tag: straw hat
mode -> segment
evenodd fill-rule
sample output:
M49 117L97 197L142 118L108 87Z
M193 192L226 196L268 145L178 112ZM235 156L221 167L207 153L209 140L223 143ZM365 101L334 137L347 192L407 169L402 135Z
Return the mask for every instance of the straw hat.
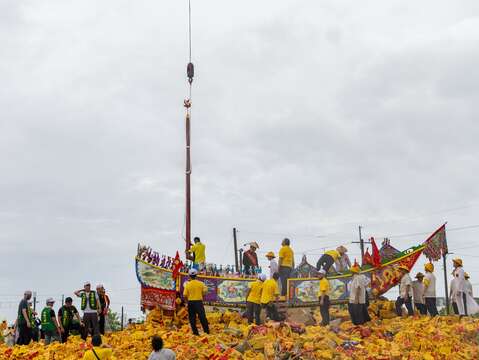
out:
M424 266L424 268L426 272L431 272L431 274L434 270L434 265L431 263L426 263Z
M257 249L259 249L259 246L257 242L250 242L248 245L251 247L253 247Z
M274 252L270 251L265 255L267 258L275 258L275 256Z
M469 279L470 277L468 273L464 273L465 279Z
M456 258L452 260L453 262L454 263L459 266L463 266L463 262L462 259L458 258Z
M420 272L418 272L415 277L415 278L419 279L420 278L424 278L424 274Z
M408 272L410 271L408 267L404 265L400 265L398 268L398 270Z

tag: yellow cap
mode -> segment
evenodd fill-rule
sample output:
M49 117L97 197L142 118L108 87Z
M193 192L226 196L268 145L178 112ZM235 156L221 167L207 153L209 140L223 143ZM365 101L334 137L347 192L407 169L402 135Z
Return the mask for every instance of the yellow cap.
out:
M434 265L431 263L426 263L424 266L424 268L426 272L431 272L431 274L434 270Z
M462 259L458 258L456 258L452 260L453 262L454 263L460 266L464 266L463 265Z
M465 279L469 279L470 277L468 273L464 273Z
M268 259L268 257L275 258L275 256L274 252L270 251L265 255Z

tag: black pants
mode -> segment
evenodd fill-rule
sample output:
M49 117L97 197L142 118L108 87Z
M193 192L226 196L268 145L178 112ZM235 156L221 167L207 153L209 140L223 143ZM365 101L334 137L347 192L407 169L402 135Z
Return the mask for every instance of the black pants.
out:
M397 315L400 316L402 315L402 306L403 304L406 306L408 313L409 316L413 316L414 314L414 312L412 306L412 301L411 297L408 297L405 301L402 296L398 297L395 303L396 311Z
M281 294L282 296L286 296L287 292L287 280L290 276L292 269L291 267L281 266L279 268L279 274L281 282Z
M203 303L200 299L196 301L188 301L188 310L189 320L192 331L194 335L199 335L196 325L196 315L198 315L200 322L205 333L209 334L209 327Z
M323 254L319 259L317 263L316 267L318 271L322 269L326 271L327 274L329 270L334 263L334 261L333 257L327 254Z
M425 306L427 310L431 316L437 316L438 314L438 312L436 304L436 298L432 297L426 297L425 300Z
M105 316L103 313L99 315L99 331L101 335L104 335L105 333Z
M454 314L459 315L459 312L458 307L456 302L452 302L452 306L454 313Z
M266 313L268 318L274 321L280 321L284 320L282 316L280 316L280 315L275 304L276 303L271 302L267 304L263 304L264 309L265 307Z
M320 305L320 311L322 319L321 325L325 326L328 325L329 325L330 320L330 316L329 312L330 304L329 295L328 297L327 295L323 297L323 305Z
M84 327L82 337L83 340L85 340L90 332L92 336L95 335L99 335L99 330L98 315L95 311L95 313L84 313L83 319Z
M26 324L22 324L18 326L19 332L19 337L17 341L17 344L20 345L28 345L31 341L32 337L32 333L31 328L29 328Z
M415 308L416 308L421 315L427 315L427 308L425 304L419 303L414 303Z
M348 309L351 319L351 320L354 325L361 325L371 320L368 313L366 304L356 304L348 303Z
M75 329L78 333L82 333L82 330L79 323L75 323L65 326L63 326L64 331L62 334L61 338L61 342L63 343L67 342L68 337L70 336L70 332Z
M253 302L248 302L246 303L247 309L247 316L248 322L249 324L253 323L253 317L254 317L256 325L260 325L260 318L261 308L260 304L252 303Z

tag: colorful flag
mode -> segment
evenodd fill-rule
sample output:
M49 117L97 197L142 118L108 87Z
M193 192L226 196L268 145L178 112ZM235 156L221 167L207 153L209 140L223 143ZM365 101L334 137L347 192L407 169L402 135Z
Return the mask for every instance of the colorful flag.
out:
M424 252L425 256L431 261L438 261L441 257L448 253L448 249L446 237L446 233L445 228L446 224L443 224L440 228L435 231L424 243L425 247Z
M178 277L180 270L183 266L183 263L180 258L179 253L177 250L176 255L173 261L173 265L172 270L173 268L173 274L172 272L173 279L176 279Z
M367 249L362 260L362 265L373 265L373 260L371 255L369 251L369 248L367 248Z

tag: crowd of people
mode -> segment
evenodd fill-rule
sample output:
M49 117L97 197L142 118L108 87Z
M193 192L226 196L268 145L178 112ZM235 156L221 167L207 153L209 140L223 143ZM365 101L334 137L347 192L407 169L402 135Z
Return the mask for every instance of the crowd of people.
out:
M67 297L56 313L54 309L55 301L53 298L48 298L45 303L45 307L38 313L32 308L32 292L29 290L25 291L23 299L19 302L17 318L14 326L15 332L15 343L19 345L27 345L32 341L38 341L42 337L47 345L55 341L66 342L69 336L74 332L80 334L83 339L87 338L88 334L95 335L104 334L106 318L110 307L110 297L106 294L104 286L100 284L96 287L96 291L91 289L91 284L86 282L83 288L74 292L75 296L80 298L83 317L81 317L77 309L73 304L73 298Z

